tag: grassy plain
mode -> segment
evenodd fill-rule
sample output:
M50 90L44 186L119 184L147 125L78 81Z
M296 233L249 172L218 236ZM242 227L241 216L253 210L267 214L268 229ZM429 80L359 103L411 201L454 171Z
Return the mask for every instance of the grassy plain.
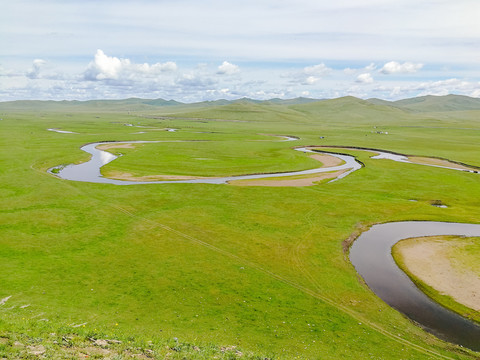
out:
M45 354L54 354L68 337L88 343L90 339L120 339L125 351L139 351L149 356L177 358L236 358L240 350L244 358L383 359L475 358L478 354L443 342L426 333L376 297L361 282L342 250L342 242L357 230L379 222L406 220L435 220L479 223L480 175L369 158L367 151L341 150L357 156L366 166L340 181L308 187L246 187L222 185L180 184L119 186L61 180L45 172L52 166L85 161L89 156L78 149L85 143L115 140L202 140L206 142L149 144L136 149L115 149L125 154L106 169L149 175L156 173L218 175L230 173L271 172L316 167L319 163L290 149L297 145L334 145L376 148L421 156L436 156L479 166L480 126L478 110L436 114L412 113L351 98L341 99L298 105L236 103L219 107L164 107L134 111L116 111L100 107L37 111L0 107L0 259L0 299L11 296L0 309L0 357L19 356L28 349L12 345L16 341L33 345L47 342ZM264 134L293 135L300 140L288 143ZM45 130L50 127L79 133L66 135ZM448 208L431 207L431 200L441 200ZM177 133L148 129L177 128ZM48 342L55 333L63 339ZM123 124L146 126L140 129Z

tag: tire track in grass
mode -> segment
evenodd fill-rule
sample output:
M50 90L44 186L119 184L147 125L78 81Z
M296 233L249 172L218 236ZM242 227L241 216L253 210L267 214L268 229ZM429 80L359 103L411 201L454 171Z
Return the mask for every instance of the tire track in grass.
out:
M433 350L414 343L385 329L379 325L369 320L363 315L356 312L346 306L340 304L328 297L316 291L310 289L302 285L262 267L259 265L223 249L189 235L165 225L144 217L140 218L167 231L191 242L197 244L242 263L254 269L317 299L322 301L335 308L390 339L426 355L435 357L439 359L445 359L454 360L455 358L444 355ZM138 218L136 215L127 210L115 205L109 205L131 217ZM313 279L314 285L317 280Z
M301 237L299 241L295 245L293 252L293 257L294 263L297 268L310 282L318 291L321 288L319 283L316 280L312 274L306 267L304 261L301 260L300 253L300 249L306 241L307 237L311 235L314 231L315 225L311 218L312 214L320 207L315 207L306 214L304 218L309 225L310 225L310 229L305 236Z

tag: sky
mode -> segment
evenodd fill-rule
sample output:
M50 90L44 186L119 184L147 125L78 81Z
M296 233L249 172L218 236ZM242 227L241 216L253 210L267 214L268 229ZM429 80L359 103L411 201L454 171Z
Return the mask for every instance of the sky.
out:
M361 98L401 99L415 96L457 94L480 98L480 0L474 0L241 0L114 0L17 0L2 2L0 17L0 101L31 99L58 100L121 99L132 97L172 99L185 102L248 97L258 99L307 97L321 99L351 95Z

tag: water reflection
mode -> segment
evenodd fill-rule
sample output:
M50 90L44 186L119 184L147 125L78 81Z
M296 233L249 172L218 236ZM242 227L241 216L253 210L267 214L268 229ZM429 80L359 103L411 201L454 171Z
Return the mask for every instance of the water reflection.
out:
M440 338L469 348L478 351L480 350L480 326L441 306L420 291L404 272L397 266L391 254L391 249L394 244L403 239L414 237L449 235L480 236L480 225L472 224L417 221L408 221L375 225L369 230L361 234L350 249L350 259L355 268L365 281L371 290L388 304L418 323L426 330Z

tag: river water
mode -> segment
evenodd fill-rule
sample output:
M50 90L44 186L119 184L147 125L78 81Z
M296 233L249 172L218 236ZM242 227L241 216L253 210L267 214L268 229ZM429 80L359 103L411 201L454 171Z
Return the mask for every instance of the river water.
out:
M356 161L353 156L336 154L324 153L343 160L344 164L333 167L322 167L313 169L280 173L256 174L221 177L203 178L187 180L176 180L154 181L143 182L141 181L128 181L111 179L102 177L100 168L119 157L108 152L96 148L100 145L136 143L147 143L153 141L130 141L128 142L106 142L87 144L80 149L92 155L90 160L84 163L76 165L68 165L62 168L58 168L59 170L55 175L61 178L68 180L98 183L104 183L120 185L159 184L185 183L222 184L226 184L228 181L280 177L283 176L304 175L343 170L348 170L335 179L343 178L352 172L361 168L361 164ZM319 153L306 148L296 148L295 150L307 153ZM55 168L48 170L51 174Z
M350 250L350 260L371 290L388 304L404 314L418 324L427 331L432 333L441 339L458 344L476 351L480 351L480 326L473 322L441 306L424 294L396 264L391 254L391 249L394 244L403 239L414 237L448 235L480 236L480 225L473 224L417 221L410 221L381 224L372 226L369 230L361 234L355 241Z
M391 254L391 248L398 241L412 237L448 235L480 236L480 225L455 223L411 221L375 225L369 230L360 235L350 249L350 260L370 288L374 292L388 304L401 312L425 329L440 338L480 352L480 326L439 305L419 290L403 271L398 268ZM151 181L147 182L115 180L103 177L100 171L101 167L118 158L109 152L97 149L98 145L136 143L144 143L152 141L130 141L128 142L104 142L87 144L80 149L92 155L90 160L82 164L57 167L59 171L55 175L67 180L122 185L189 183L222 184L235 180L270 178L284 176L303 175L342 170L348 170L336 179L341 178L360 168L361 164L351 156L327 153L346 162L339 166L281 173L257 174L186 180ZM385 158L402 162L409 162L404 156L380 151L376 158ZM296 148L295 150L307 153L318 153L307 148Z

